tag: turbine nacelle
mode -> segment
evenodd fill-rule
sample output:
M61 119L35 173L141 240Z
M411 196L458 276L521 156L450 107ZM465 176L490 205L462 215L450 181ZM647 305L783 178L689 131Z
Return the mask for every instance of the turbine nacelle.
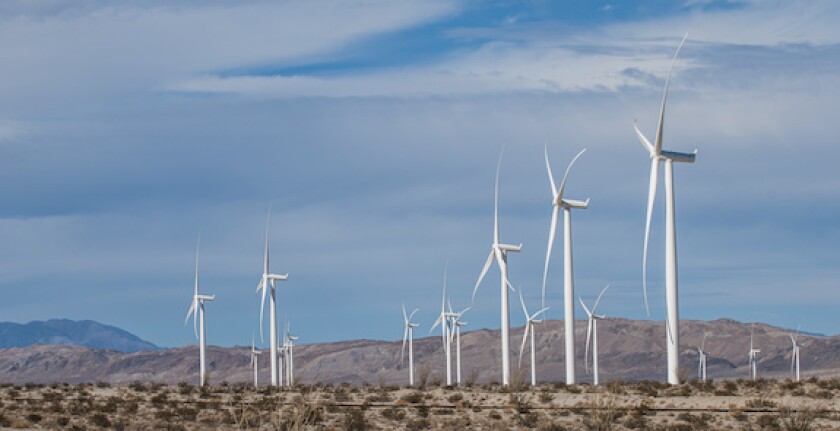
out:
M195 300L198 301L212 301L215 299L215 295L208 295L198 294L200 295L195 295Z
M580 209L587 209L589 205L590 199L588 198L584 201L579 200L567 199L563 198L561 201L559 206L563 208Z
M523 245L523 244L516 245L506 244L497 244L495 247L499 250L506 253L509 252L521 252Z

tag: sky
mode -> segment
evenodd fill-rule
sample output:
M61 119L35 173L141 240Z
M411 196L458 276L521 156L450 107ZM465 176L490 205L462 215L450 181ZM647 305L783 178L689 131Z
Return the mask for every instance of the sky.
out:
M418 308L419 335L425 335L439 310L444 268L448 261L448 286L453 308L473 307L465 317L471 328L499 328L499 273L492 269L471 303L472 291L492 242L494 174L503 147L499 209L502 241L523 245L523 252L510 256L511 281L534 312L539 306L552 199L543 158L547 148L556 177L583 147L567 185L568 198L591 199L590 209L573 212L575 292L589 302L606 283L612 285L599 307L607 316L664 320L664 211L661 185L654 213L649 263L650 317L645 312L642 294L642 252L650 158L632 131L634 122L652 138L671 56L684 33L689 35L674 68L665 121L664 148L676 151L698 150L697 163L675 165L681 318L757 321L826 334L839 334L836 309L840 304L840 121L840 4L834 1L563 1L381 0L282 2L256 0L171 2L159 0L85 1L10 1L0 7L0 320L18 322L56 318L89 319L117 326L164 347L196 343L191 326L183 324L192 296L196 240L201 235L201 290L217 298L207 305L208 344L246 346L259 331L259 297L255 290L261 275L267 210L271 203L271 271L291 274L278 290L281 323L288 320L302 343L358 339L402 339L401 303ZM548 319L562 319L562 236L558 234L547 284ZM525 319L514 293L510 309L512 325L523 325Z

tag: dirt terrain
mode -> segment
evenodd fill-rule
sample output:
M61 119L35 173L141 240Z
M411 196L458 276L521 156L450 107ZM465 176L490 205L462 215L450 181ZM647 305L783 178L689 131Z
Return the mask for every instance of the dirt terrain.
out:
M770 380L701 383L696 381L675 386L652 382L612 383L604 386L547 384L536 387L484 385L459 388L432 386L409 388L390 386L317 385L278 389L253 387L243 384L198 388L184 383L176 386L136 383L121 387L107 384L0 385L0 426L4 429L63 429L188 430L211 429L362 430L474 429L485 430L574 430L581 429L604 430L646 429L661 430L785 430L840 429L840 380L818 380L814 378L802 383Z

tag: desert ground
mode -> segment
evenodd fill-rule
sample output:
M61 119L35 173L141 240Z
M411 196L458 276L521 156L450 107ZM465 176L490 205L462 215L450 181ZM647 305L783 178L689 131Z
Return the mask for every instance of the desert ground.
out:
M800 383L772 380L734 380L704 383L696 381L674 386L656 382L612 382L597 387L586 385L545 384L534 387L517 384L506 387L487 385L448 387L427 384L412 388L381 385L303 385L290 388L258 388L242 383L220 385L202 388L183 383L176 385L141 383L117 386L102 382L96 384L0 385L0 429L107 429L140 430L255 429L286 430L412 430L429 429L526 430L615 430L638 429L667 430L793 430L840 429L840 379L811 379Z

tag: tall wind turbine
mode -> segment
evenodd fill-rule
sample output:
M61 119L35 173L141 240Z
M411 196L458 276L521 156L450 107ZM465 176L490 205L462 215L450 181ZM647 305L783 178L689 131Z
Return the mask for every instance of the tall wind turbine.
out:
M271 211L271 205L268 211L265 236L264 263L264 271L257 288L257 292L262 291L262 297L260 309L260 329L261 341L263 338L263 314L265 306L266 293L270 290L269 314L270 324L270 330L271 372L271 386L279 386L278 375L279 370L277 361L278 347L277 320L276 285L275 281L284 281L288 279L288 274L271 274L269 267L269 234Z
M194 333L199 340L200 366L200 386L204 386L207 384L206 371L206 347L205 324L204 305L205 301L213 301L216 295L203 295L199 293L199 256L200 236L196 248L195 272L194 295L185 320L185 326L188 321L191 314L193 316L194 326ZM196 319L198 322L198 329L196 329Z
M443 288L440 314L430 329L430 333L439 325L441 325L443 346L444 347L446 364L446 381L447 386L452 386L451 359L451 319L452 313L447 312L446 307L446 292L447 284L448 260L445 267L443 282Z
M757 380L757 355L762 350L754 348L753 339L753 331L751 327L750 342L750 348L748 357L751 374L752 380Z
M708 334L704 334L704 337L700 347L699 345L697 348L699 356L698 363L698 379L702 382L706 383L707 373L706 375L707 365L707 355L704 349L706 339Z
M593 362L593 384L598 386L599 382L598 352L597 333L597 321L605 318L605 316L596 314L597 307L603 295L609 287L607 284L600 292L591 310L587 308L582 299L579 296L579 301L588 316L588 322L587 337L585 353L585 361L588 371L588 357L590 341L592 341Z
M666 206L665 271L667 315L666 324L667 366L667 380L669 384L679 384L679 333L677 260L676 247L673 170L673 162L694 163L697 150L692 153L684 153L668 151L662 149L664 117L668 88L671 75L677 56L687 37L687 34L680 43L674 55L666 81L655 139L653 144L646 138L634 123L634 129L640 140L649 153L651 161L651 165L643 260L643 288L645 307L650 316L646 286L647 256L652 213L658 181L658 169L660 161L665 163L665 190Z
M404 356L406 344L406 340L408 340L409 368L409 385L414 386L414 373L413 350L413 329L420 326L419 324L411 322L411 319L418 310L419 312L419 308L415 308L409 316L406 313L405 305L403 303L402 308L405 325L403 341L401 352L400 364L404 363Z
M254 374L254 388L258 387L258 357L262 352L255 348L255 344L253 334L252 337L252 344L250 354L250 366L253 370Z
M452 331L450 334L450 345L453 332L456 344L456 384L459 385L462 383L461 374L461 359L460 336L460 328L467 325L468 322L460 320L464 313L472 307L467 307L456 314L452 310L450 302L449 306L450 318Z
M519 353L519 365L520 369L525 346L528 339L529 331L531 336L530 340L531 368L531 382L532 386L536 386L535 340L535 330L534 326L543 322L543 320L536 318L541 314L542 314L550 308L548 307L544 307L532 315L528 311L520 290L519 295L520 302L526 319L526 324Z
M510 328L508 288L513 289L510 284L508 275L507 252L521 252L522 244L518 245L502 244L500 240L498 210L499 176L502 158L500 153L496 174L495 189L493 242L490 253L475 285L472 297L473 303L478 288L489 269L495 259L499 267L501 275L501 343L502 369L502 385L510 385L510 366L509 333Z
M553 247L558 219L559 210L563 209L564 221L564 278L565 350L566 384L574 384L576 380L575 371L575 334L574 327L575 323L574 310L574 286L571 229L571 209L588 209L589 199L584 201L565 199L564 194L566 181L573 165L586 149L581 150L572 160L566 170L559 189L556 186L550 165L546 146L545 151L545 158L553 199L552 203L553 207L548 243L545 261L542 291L542 306L545 307L545 296L546 284L551 254Z
M794 336L789 334L792 344L791 371L791 378L796 380L795 381L800 383L800 347L797 341L799 330L798 328Z

